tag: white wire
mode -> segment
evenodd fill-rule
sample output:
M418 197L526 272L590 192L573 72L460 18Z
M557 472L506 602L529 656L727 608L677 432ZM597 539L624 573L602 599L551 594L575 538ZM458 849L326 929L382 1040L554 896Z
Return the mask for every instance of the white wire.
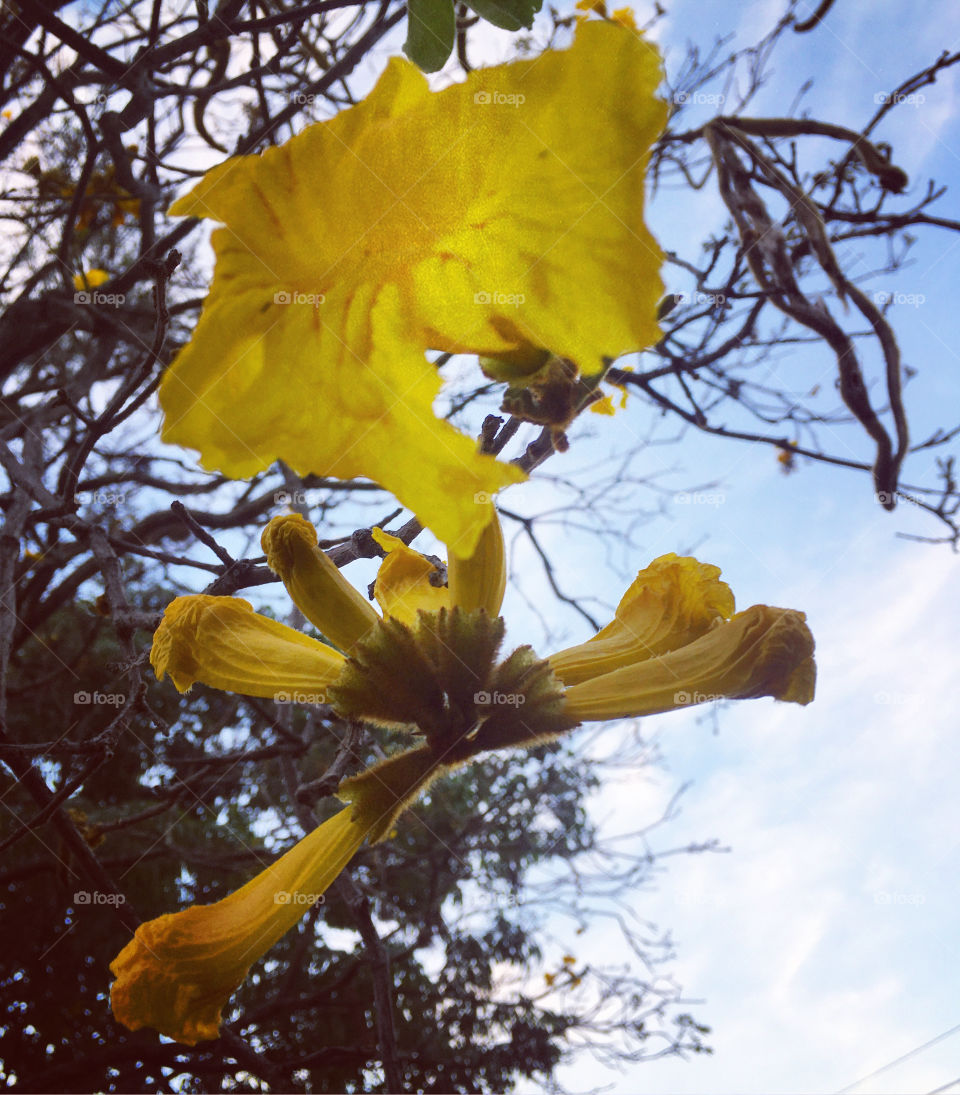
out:
M877 1076L950 1036L960 1031L960 1024L957 1025L867 1075L839 1090L835 1095L845 1095L863 1083ZM948 1089L953 1084L947 1084ZM946 1090L941 1087L940 1091Z
M939 1095L946 1092L951 1088L960 1083L960 1076L958 1078L936 1089L927 1095Z

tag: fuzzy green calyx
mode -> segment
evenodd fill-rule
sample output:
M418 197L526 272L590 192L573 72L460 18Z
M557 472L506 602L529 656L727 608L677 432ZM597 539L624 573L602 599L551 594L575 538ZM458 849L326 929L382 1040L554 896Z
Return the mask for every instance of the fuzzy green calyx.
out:
M497 660L504 633L504 621L481 610L467 612L457 607L432 613L420 612L415 628L391 618L383 621L355 647L336 683L328 689L328 698L342 715L389 726L405 726L422 733L433 756L447 763L456 763L490 749L529 745L572 728L578 722L563 714L563 688L548 665L528 647L520 647L501 663Z

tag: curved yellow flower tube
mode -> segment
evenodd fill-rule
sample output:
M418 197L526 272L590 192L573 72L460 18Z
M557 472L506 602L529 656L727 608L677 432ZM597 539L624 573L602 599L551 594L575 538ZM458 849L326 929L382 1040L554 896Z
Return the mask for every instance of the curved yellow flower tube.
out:
M261 542L269 567L280 576L292 600L308 620L318 628L324 636L342 650L348 651L377 624L379 617L374 608L342 575L339 569L318 546L318 537L315 527L298 513L273 518L262 533Z
M714 627L693 641L658 657L645 658L566 688L564 709L573 719L598 721L645 716L720 699L743 699L767 696L804 705L813 700L815 683L814 644L802 612L757 605Z
M483 608L491 617L499 615L505 591L507 579L505 551L502 529L492 504L488 502L486 506L493 515L484 521L482 533L472 554L464 558L451 551L448 561L448 575L451 603L469 612Z
M571 685L683 646L702 635L718 622L731 616L735 607L734 597L727 584L719 580L720 569L692 558L668 554L660 557L639 573L619 603L614 620L586 642L553 655L550 659L553 670L565 684Z
M116 1019L133 1031L147 1026L187 1045L218 1037L222 1009L247 975L250 966L291 929L345 867L377 819L349 807L322 824L278 860L233 894L212 905L195 906L145 922L109 967L117 979L111 987L111 1005Z
M150 654L151 663L159 680L168 674L180 692L187 692L197 680L214 688L270 699L280 693L315 693L338 678L345 662L344 655L292 628L254 612L248 601L228 596L191 595L177 598L169 604L156 632Z
M133 1031L148 1026L188 1046L218 1037L223 1008L246 977L250 967L302 918L306 911L318 902L367 837L373 844L386 837L397 815L448 765L422 747L386 759L365 772L344 781L339 794L352 804L313 830L286 853L234 893L213 904L189 907L142 924L109 968L117 978L111 987L111 1005L115 1018Z

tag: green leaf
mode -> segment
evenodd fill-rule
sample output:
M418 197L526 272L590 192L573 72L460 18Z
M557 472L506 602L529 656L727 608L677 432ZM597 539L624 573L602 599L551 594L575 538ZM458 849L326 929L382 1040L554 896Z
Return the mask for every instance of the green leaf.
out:
M542 6L542 0L467 0L470 7L484 19L496 26L506 30L513 31L532 27L534 16Z
M455 40L456 24L453 0L408 0L408 31L404 49L405 54L424 72L435 72L442 68L453 50Z

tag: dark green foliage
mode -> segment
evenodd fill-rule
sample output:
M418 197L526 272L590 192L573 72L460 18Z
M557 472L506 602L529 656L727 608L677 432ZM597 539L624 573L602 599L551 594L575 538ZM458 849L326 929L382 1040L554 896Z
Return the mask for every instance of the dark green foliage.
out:
M404 46L405 54L425 72L435 72L443 67L453 51L456 37L456 17L454 0L407 0L408 17L407 36ZM542 8L542 0L470 0L469 7L483 19L497 27L510 31L532 28L535 14Z
M407 56L425 72L435 72L442 68L453 50L456 31L456 20L453 0L408 0L408 27L404 50Z

